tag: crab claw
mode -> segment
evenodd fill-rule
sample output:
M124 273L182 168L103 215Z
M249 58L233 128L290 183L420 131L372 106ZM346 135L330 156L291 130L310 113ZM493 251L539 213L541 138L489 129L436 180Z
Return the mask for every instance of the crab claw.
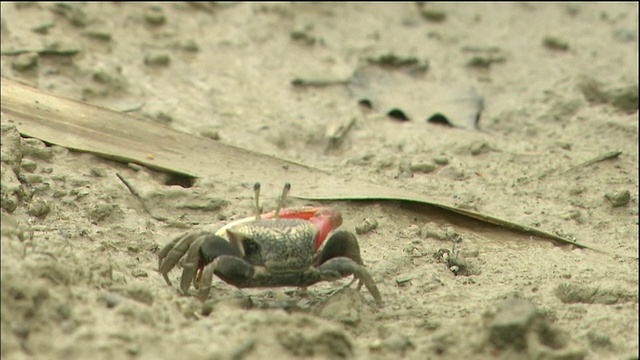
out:
M191 232L174 239L165 246L159 253L159 271L163 276L167 284L171 285L168 274L180 261L183 271L181 278L180 287L183 293L187 294L191 283L194 282L195 285L198 269L202 269L218 257L224 255L239 256L239 251L225 239L212 233L204 231L198 232ZM179 260L184 257L182 261Z

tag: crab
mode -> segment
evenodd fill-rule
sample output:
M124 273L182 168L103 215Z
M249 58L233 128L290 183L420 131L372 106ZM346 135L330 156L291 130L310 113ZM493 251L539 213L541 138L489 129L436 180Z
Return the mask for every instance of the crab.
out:
M380 293L371 275L364 266L358 242L354 234L343 230L337 230L329 237L330 233L342 224L342 215L333 208L309 206L283 208L283 202L291 187L286 183L275 211L261 214L259 200L260 183L254 185L255 201L255 216L231 222L214 233L206 231L190 232L173 239L159 251L159 270L170 287L171 283L168 274L179 262L183 269L179 288L187 295L192 283L197 290L197 297L204 302L209 296L214 273L222 281L240 288L293 287L305 288L322 281L332 281L353 275L354 281L359 280L358 290L364 284L377 304L382 305Z

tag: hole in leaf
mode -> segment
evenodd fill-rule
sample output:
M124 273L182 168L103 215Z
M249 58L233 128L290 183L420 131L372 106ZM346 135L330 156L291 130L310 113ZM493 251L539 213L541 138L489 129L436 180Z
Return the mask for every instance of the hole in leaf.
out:
M167 176L167 177L165 181L165 185L178 185L184 188L188 188L192 187L195 183L196 178L194 177L189 176L180 174L172 173Z
M399 109L392 109L387 115L393 119L401 121L409 121L410 119Z
M439 124L448 126L453 127L453 126L445 116L439 113L436 113L427 119L427 122L435 124Z
M373 107L372 103L369 99L363 98L365 99L360 99L358 102L359 105L368 109L372 109Z

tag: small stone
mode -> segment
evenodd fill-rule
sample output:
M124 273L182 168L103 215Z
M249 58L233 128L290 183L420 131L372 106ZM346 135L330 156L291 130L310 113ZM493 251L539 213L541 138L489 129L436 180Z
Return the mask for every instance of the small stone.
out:
M54 7L50 9L55 13L61 15L67 19L71 24L77 27L84 27L89 24L89 20L86 14L82 9L81 5L65 3L56 3Z
M556 37L548 36L546 36L543 40L543 46L544 46L548 49L553 50L566 51L570 48L567 42L563 40Z
M23 159L21 163L21 169L25 171L31 173L35 171L37 167L37 163L34 162L34 161L27 159Z
M171 60L170 55L165 53L157 53L153 54L149 54L145 56L144 61L145 65L152 67L162 67L167 66L170 64Z
M469 176L461 169L457 167L453 166L449 166L444 168L438 173L441 175L452 180L465 180L469 178Z
M140 345L135 343L128 345L126 348L127 353L131 356L135 356L139 354L141 349Z
M28 211L29 215L35 216L39 218L43 218L47 216L51 211L51 207L46 200L42 199L35 199L29 204Z
M22 174L18 176L18 177L23 184L32 185L42 183L43 179L41 175L35 174Z
M34 138L22 139L22 147L23 155L27 156L31 156L38 159L49 160L53 157L53 153L51 148L47 146L44 142L38 139Z
M509 299L504 301L499 305L499 309L495 317L490 325L490 341L496 346L501 349L512 346L519 350L525 349L527 345L526 335L531 325L538 314L535 306L528 301L520 299Z
M612 207L622 207L627 205L630 201L630 192L627 190L620 190L622 191L618 191L605 194L605 198L611 203Z
M561 148L561 149L569 151L572 149L572 144L568 142L558 142L555 144Z
M12 65L13 68L18 71L25 71L33 68L37 66L39 59L39 54L36 52L28 52L19 55L13 60Z
M108 72L103 70L98 70L93 73L93 74L92 78L94 82L101 84L106 84L111 83L112 79Z
M417 163L415 164L411 164L409 167L410 171L416 173L430 173L436 170L436 165L431 163Z
M570 210L565 213L561 214L561 218L565 220L575 220L579 222L582 216L581 212L580 211L576 209L571 209L573 210Z
M638 111L638 104L639 100L638 91L638 85L632 85L626 86L613 88L605 90L603 93L608 103L615 108L624 112L628 114L632 114Z
M487 153L492 150L491 148L486 142L482 141L475 141L469 146L469 150L471 154L471 155L475 156L480 154Z
M377 228L378 224L376 220L372 218L366 217L363 222L355 227L355 230L357 234L363 234L371 231Z
M396 277L395 281L398 286L404 286L408 284L414 278L411 276L405 276L397 278Z
M584 186L575 186L569 189L569 195L576 196L581 194L585 192L588 189Z
M166 17L162 10L162 8L153 6L155 7L152 7L148 8L144 15L145 19L146 22L151 25L158 26L165 24L166 20Z
M605 334L595 331L597 330L592 330L587 333L587 338L592 346L598 348L612 348L613 344L610 338L610 337Z
M132 270L131 274L133 277L137 277L139 278L144 277L144 278L148 277L148 273L145 271L141 269L136 269Z
M186 52L193 53L195 53L199 51L199 46L197 42L195 40L191 39L190 40L186 40L181 46L181 49Z
M216 302L211 300L203 303L201 310L201 314L204 316L209 316L213 311L215 308Z
M40 24L35 26L31 28L31 31L38 34L45 35L49 33L49 30L55 26L53 23L43 23L45 24Z
M74 178L70 180L70 185L74 187L88 187L88 186L90 183L91 182L87 179L81 178Z
M313 35L309 34L309 32L305 29L297 29L299 30L295 30L291 31L290 36L291 39L300 43L310 46L315 44L317 40Z
M103 296L102 295L102 300L105 301L107 308L113 308L115 307L122 302L123 298L123 297L117 294L112 293L108 293Z
M84 33L84 35L92 39L93 39L106 42L111 41L112 37L111 33L105 31L93 30L89 30Z
M214 140L220 140L220 135L218 131L212 130L205 130L200 133L201 136Z
M440 157L435 157L434 156L433 161L435 164L443 166L448 164L449 163L449 159L448 158L443 156L438 156Z
M18 200L16 196L14 195L7 194L3 194L2 198L0 200L0 207L5 210L9 213L13 213L16 209L18 205Z
M92 175L96 177L105 177L106 175L105 169L97 167L93 167L90 169L91 175Z
M425 9L421 11L421 13L422 17L426 20L430 22L442 22L446 20L446 14L445 12L441 10L431 9Z
M167 125L173 122L173 117L169 114L163 111L159 111L153 116L153 120L159 123Z
M94 206L89 213L90 218L94 221L99 221L109 216L112 212L112 206L106 203L101 203L94 205Z

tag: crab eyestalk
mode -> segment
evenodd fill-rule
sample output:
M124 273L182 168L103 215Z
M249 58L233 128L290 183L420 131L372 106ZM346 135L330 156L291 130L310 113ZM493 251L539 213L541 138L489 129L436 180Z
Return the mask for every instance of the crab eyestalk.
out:
M259 204L260 187L260 183L256 182L254 185L255 206L255 219L260 221L261 217L261 212Z
M291 188L291 184L289 183L285 183L283 191L281 196L278 202L277 207L274 214L274 218L278 220L279 216L280 211L283 207L285 199Z

